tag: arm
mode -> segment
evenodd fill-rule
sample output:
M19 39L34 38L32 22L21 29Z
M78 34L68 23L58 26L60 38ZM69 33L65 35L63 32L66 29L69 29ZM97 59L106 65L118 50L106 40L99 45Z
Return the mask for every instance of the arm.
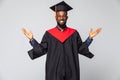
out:
M47 45L46 38L45 34L40 44L36 41L33 37L32 31L29 31L29 32L25 29L23 28L22 30L26 37L30 40L30 44L32 45L33 49L29 50L28 53L31 59L34 59L43 55L47 52Z
M31 46L32 44L33 49L29 50L28 53L31 59L34 59L39 57L45 54L46 52L47 54L47 45L48 47L46 40L45 35L44 35L42 40L40 44L34 39L31 41L30 42Z
M89 35L89 37L85 40L87 41L83 42L82 41L78 33L78 46L80 46L78 50L80 54L81 54L87 57L92 58L94 55L90 52L88 46L89 48L89 46L93 40L93 36L94 38L98 33L99 35L99 31L100 32L102 28L98 28L98 29L94 31L91 29Z
M87 56L85 57L92 58L94 56L89 50L89 48L88 48L92 41L91 39L90 42L88 37L85 42L82 42L81 38L78 32L77 38L78 48L78 52L82 55Z

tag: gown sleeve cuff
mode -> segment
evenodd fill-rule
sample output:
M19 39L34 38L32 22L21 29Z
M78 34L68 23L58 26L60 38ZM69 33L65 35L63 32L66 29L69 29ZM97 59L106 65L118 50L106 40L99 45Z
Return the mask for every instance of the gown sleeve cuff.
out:
M94 39L91 39L88 37L85 42L86 42L87 45L90 45L93 40Z
M93 55L90 51L89 54L87 57L91 59L94 57L94 53Z
M28 42L31 44L32 48L33 47L35 43L35 39L32 40Z

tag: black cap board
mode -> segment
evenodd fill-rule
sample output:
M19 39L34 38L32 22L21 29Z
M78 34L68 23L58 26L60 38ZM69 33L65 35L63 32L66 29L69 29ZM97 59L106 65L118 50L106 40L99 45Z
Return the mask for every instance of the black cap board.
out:
M68 5L65 1L63 1L50 7L50 9L52 9L54 11L68 11L74 9L72 7Z

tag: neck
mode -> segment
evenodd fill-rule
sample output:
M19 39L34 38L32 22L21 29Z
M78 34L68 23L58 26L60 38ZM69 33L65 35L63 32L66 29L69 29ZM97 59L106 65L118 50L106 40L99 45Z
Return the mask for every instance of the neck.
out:
M66 27L62 28L59 26L56 27L62 32L66 29ZM66 26L66 25L65 24L65 26Z

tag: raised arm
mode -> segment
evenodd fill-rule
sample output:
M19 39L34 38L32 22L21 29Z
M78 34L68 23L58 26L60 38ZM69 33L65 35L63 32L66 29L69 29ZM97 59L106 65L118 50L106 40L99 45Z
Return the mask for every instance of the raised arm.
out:
M80 46L79 49L79 53L87 57L91 58L95 55L93 54L89 51L89 48L88 48L92 41L93 37L94 37L99 34L102 28L99 28L94 31L91 29L89 35L89 39L88 37L86 41L82 43L82 42L79 35L78 36L78 46Z
M22 31L25 35L30 41L30 45L31 44L33 48L30 50L28 52L29 55L32 60L41 56L45 54L46 52L47 54L47 46L48 48L47 44L46 35L44 35L42 40L41 43L38 43L33 37L32 31L28 31L24 28L23 27Z

